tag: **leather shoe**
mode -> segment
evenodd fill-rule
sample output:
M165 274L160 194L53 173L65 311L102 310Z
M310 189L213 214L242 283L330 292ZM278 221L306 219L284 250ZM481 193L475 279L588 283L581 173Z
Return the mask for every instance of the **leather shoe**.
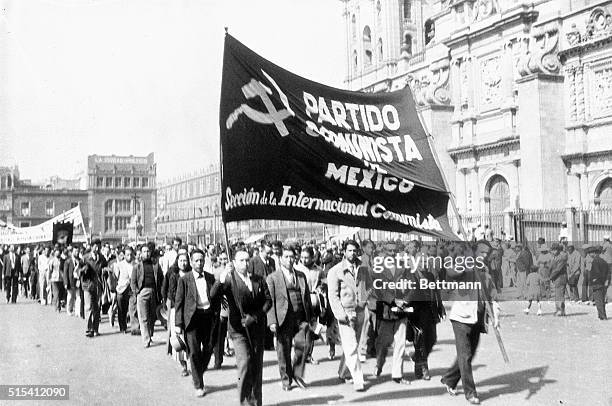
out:
M407 380L402 378L394 378L392 379L395 383L407 385L410 384L410 381Z
M475 405L480 405L481 403L478 397L474 396L467 399L467 400L470 404Z
M380 377L380 376L382 372L382 368L380 367L376 367L375 371L375 375L376 377Z
M457 396L457 391L456 389L449 386L448 384L443 381L441 381L442 383L445 387L448 394L452 396Z
M86 332L86 337L91 337L89 338L93 337L94 333L93 335L93 332L89 331L91 332Z
M422 370L422 379L427 381L431 380L431 377L429 371L427 367L424 367Z
M291 386L287 385L282 384L284 385L282 385L282 390L287 392L290 391L291 391Z
M195 392L195 396L198 397L204 397L206 393L205 389L203 388L199 389L196 389Z
M302 389L306 389L307 386L306 385L302 378L298 377L294 377L294 381L298 387L300 387Z

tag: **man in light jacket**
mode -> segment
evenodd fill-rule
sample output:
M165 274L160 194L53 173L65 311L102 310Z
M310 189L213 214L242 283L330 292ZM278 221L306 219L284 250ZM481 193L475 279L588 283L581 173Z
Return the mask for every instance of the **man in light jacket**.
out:
M358 352L358 346L364 320L364 311L369 293L369 288L366 283L368 272L367 268L361 267L358 258L359 245L354 240L350 240L345 243L345 251L343 260L330 269L327 277L329 300L332 311L338 322L343 351L343 355L339 367L339 376L346 381L352 379L355 391L364 391L364 379Z

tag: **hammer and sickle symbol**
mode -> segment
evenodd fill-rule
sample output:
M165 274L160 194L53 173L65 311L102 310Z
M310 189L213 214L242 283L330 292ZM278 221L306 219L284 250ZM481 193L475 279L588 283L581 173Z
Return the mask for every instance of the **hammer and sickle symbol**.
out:
M266 113L255 109L246 104L242 104L229 115L226 121L226 128L230 130L242 113L255 122L263 124L274 124L281 136L288 136L289 132L283 121L289 117L296 116L290 107L287 97L272 78L266 72L262 70L263 75L269 80L278 93L282 103L285 109L277 110L269 96L272 94L272 90L256 79L253 79L242 87L242 91L247 99L258 97L261 99L268 112Z

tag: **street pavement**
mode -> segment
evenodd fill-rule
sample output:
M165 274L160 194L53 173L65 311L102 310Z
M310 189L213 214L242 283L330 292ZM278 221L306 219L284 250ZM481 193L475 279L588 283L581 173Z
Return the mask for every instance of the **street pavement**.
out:
M153 348L143 349L141 337L119 334L117 326L111 328L107 317L103 316L99 338L85 338L85 320L54 312L50 306L45 307L20 297L17 304L0 304L0 384L46 384L69 385L70 400L60 401L0 401L0 405L110 405L237 405L235 359L227 357L223 370L211 370L204 375L209 392L204 398L195 398L190 377L180 377L180 366L165 354L166 331L157 325ZM567 304L567 318L553 318L554 303L544 303L544 316L535 316L535 305L530 315L523 314L524 302L503 302L502 332L511 363L504 364L493 333L483 336L473 365L477 389L484 405L567 405L612 406L612 321L598 321L594 306ZM406 377L412 381L410 385L399 385L390 380L391 358L387 363L380 378L373 377L375 362L370 358L362 365L366 376L366 391L359 393L337 379L338 358L332 361L327 360L327 348L319 341L313 355L322 361L318 366L307 365L306 376L307 390L293 389L290 393L281 390L275 352L269 351L265 354L263 378L263 404L286 406L344 404L369 405L467 405L462 393L452 399L440 384L440 377L454 359L455 349L450 321L446 320L438 326L438 342L430 357L431 381L414 381L411 362L405 362ZM608 305L608 315L612 310L612 306Z

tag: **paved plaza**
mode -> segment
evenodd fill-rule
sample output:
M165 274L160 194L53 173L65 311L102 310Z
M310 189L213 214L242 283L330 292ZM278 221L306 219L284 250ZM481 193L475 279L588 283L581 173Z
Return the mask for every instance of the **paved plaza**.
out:
M165 330L157 325L154 348L142 349L140 337L119 334L117 326L111 327L105 315L100 330L102 336L91 339L84 337L84 321L53 312L51 307L44 307L22 298L16 305L0 304L0 381L4 384L62 384L70 386L70 401L45 401L44 404L99 405L232 405L237 403L235 360L228 357L222 370L206 372L205 381L211 392L202 399L194 398L190 378L181 378L179 365L165 354ZM594 306L568 304L568 317L553 318L554 303L544 303L544 316L524 315L522 302L506 302L501 304L505 314L502 320L503 337L512 363L504 366L493 334L483 336L474 364L476 384L484 405L612 405L612 365L612 321L599 322ZM275 352L265 352L263 397L265 405L315 405L338 404L381 405L467 405L461 393L457 398L450 398L440 384L440 376L454 358L455 350L450 322L444 320L439 327L439 341L430 357L431 381L413 381L410 385L400 386L390 380L390 358L380 378L374 378L374 359L368 359L364 365L367 382L365 393L354 392L350 384L340 383L336 375L339 360L327 361L327 348L319 342L313 354L322 361L318 366L308 365L306 373L307 390L294 389L290 392L281 391ZM407 377L412 379L412 363L405 362ZM28 401L10 402L5 401L1 404L41 404Z

